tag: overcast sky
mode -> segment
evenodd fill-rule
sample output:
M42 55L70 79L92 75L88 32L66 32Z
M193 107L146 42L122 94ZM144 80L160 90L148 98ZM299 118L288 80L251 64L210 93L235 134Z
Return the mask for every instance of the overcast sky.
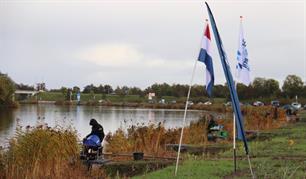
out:
M76 1L72 0L60 1L28 1L0 0L0 72L9 74L16 83L34 84L43 81L49 89L64 86L71 87L75 85L82 87L88 84L110 84L114 87L126 85L144 88L156 82L188 84L190 80L194 62L198 55L205 21L208 16L204 1ZM248 52L252 78L257 77L273 78L279 80L281 84L288 74L295 74L306 80L305 39L305 1L301 0L289 1L268 1L208 1L213 12L233 72L235 71L236 55L238 44L239 16L243 15L244 19L243 23ZM212 39L213 59L216 83L224 83L225 79L214 39ZM195 77L195 84L205 84L205 65L198 62Z

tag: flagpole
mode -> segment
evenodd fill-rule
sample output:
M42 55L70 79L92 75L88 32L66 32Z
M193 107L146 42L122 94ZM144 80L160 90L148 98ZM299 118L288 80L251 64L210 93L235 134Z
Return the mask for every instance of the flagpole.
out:
M234 111L233 113L233 151L234 167L234 172L238 171L237 170L237 166L236 153L236 121Z
M252 179L255 179L255 176L253 172L250 158L249 154L247 154L248 164L249 162L249 167L252 177Z
M237 170L237 164L236 149L236 121L235 114L233 111L233 156L234 168L234 172L238 171ZM241 31L242 21L242 16L240 16L240 29ZM234 86L237 92L237 81L236 83L234 79ZM238 46L240 45L240 41L239 39ZM238 96L238 91L237 94ZM237 75L236 76L237 78Z
M234 164L234 172L238 171L237 170L237 165L236 150L236 122L235 113L233 110L233 156L234 162L233 160ZM237 81L236 83L234 79L234 86L237 92ZM242 16L240 16L240 25L241 27L242 20ZM238 96L238 91L237 94Z
M180 153L182 141L183 136L184 128L185 125L187 112L189 99L190 98L190 94L193 81L196 68L197 62L200 59L196 59L194 65L191 78L189 85L188 93L187 95L185 107L183 121L183 125L181 131L179 144L177 157L176 164L175 172L175 176L177 176L178 167L180 155ZM206 19L206 22L208 28L208 19ZM200 50L202 45L202 40L200 44ZM206 30L205 31L206 33Z
M255 178L251 165L251 163L249 159L249 151L247 142L243 127L243 117L241 113L241 109L240 108L238 95L233 83L233 79L227 59L226 53L225 52L223 46L217 27L212 13L207 2L205 2L208 12L211 24L214 34L220 57L220 58L225 76L228 83L228 87L231 95L232 104L233 110L234 108L235 115L237 118L237 122L238 132L243 141L244 145L245 152L247 156L249 161L249 165L252 176L252 178Z
M236 119L234 111L233 113L233 149L234 165L234 172L238 171L237 170L237 157L236 153L237 155L236 150ZM234 79L234 86L237 92L237 81L236 83ZM242 16L240 16L240 27L242 24ZM251 170L252 175L253 177L253 173ZM238 91L237 94L238 96Z
M183 126L182 126L180 138L178 151L176 165L175 172L175 176L177 176L177 173L179 161L180 153L182 141L184 129L186 118L187 111L189 98L190 96L191 89L194 77L196 67L197 63L198 60L196 58L194 65L192 73L192 76L190 81L189 88L186 101L184 113L183 122Z

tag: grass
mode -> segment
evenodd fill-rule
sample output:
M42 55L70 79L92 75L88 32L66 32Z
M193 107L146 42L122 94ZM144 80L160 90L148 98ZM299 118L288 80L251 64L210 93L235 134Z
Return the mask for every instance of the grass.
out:
M75 177L80 178L86 178L86 171L85 169L78 159L79 155L79 148L76 131L63 129L58 127L56 128L50 128L45 126L31 127L27 126L23 131L19 128L15 137L11 141L7 151L0 151L0 178L71 178Z
M81 101L84 102L93 101L106 100L112 102L141 102L145 101L145 98L138 95L128 95L124 96L114 95L93 94L82 93L81 96ZM38 94L38 98L39 100L48 101L63 101L65 100L65 96L63 93L59 92L43 92ZM72 100L76 100L76 96L74 93L72 96ZM36 97L32 97L32 100L36 99Z
M255 156L251 160L254 171L257 178L305 178L306 174L306 110L299 112L299 116L302 120L300 122L289 124L287 126L277 129L272 129L264 132L260 135L265 135L269 136L269 140L255 140L249 142L250 156ZM242 144L238 141L238 156L242 158L242 160L238 160L239 171L237 175L233 176L233 170L232 151L230 150L218 155L216 159L214 156L198 157L190 157L181 164L179 168L178 177L174 177L175 166L170 166L155 172L144 174L133 178L188 178L192 179L203 178L221 178L226 177L233 178L251 178Z
M81 93L81 101L84 102L93 101L106 100L114 103L125 102L137 102L135 103L148 102L147 97L143 96L135 95L125 95L123 96L119 95L115 95L95 94ZM43 92L38 94L38 98L39 100L48 101L61 101L65 100L65 96L63 93L59 92ZM166 100L164 101L170 104L173 100L174 101L181 103L185 103L186 97L163 96L161 98ZM216 98L212 100L214 101L212 102L220 104L225 102L225 98ZM196 97L192 99L196 101L202 100L200 101L204 102L207 101L206 97L205 100L200 97ZM73 100L76 100L76 94L73 94L72 97ZM31 98L31 100L36 100L36 96Z
M50 128L46 126L39 126L34 128L28 126L25 130L18 129L16 135L11 142L8 151L0 151L0 178L87 178L101 176L106 177L107 175L103 170L96 174L91 174L86 172L78 159L79 148L77 139L76 132L71 129L67 130L58 127L54 128ZM290 123L280 128L276 129L273 123L284 123L274 120L260 135L268 137L266 141L259 138L249 142L250 154L252 158L252 165L257 178L305 178L306 164L306 111L300 111L299 116L302 120L296 123ZM209 155L197 156L186 154L182 154L184 161L180 162L178 176L174 177L174 165L165 168L154 172L148 173L144 169L144 173L134 178L188 178L192 179L203 178L221 178L225 177L229 178L233 177L238 178L251 178L248 167L243 148L241 142L238 142L238 174L234 176L233 171L232 151L226 151L215 156ZM166 156L169 154L163 148L164 144L178 142L179 129L167 131L161 126L134 126L134 128L130 128L128 133L126 134L119 130L111 136L106 136L109 144L106 148L112 152L131 152L137 150L143 151L147 154L162 156ZM206 124L205 120L201 120L186 128L183 143L196 144L208 142L202 140L207 137L198 135L204 132ZM247 111L246 114L254 116L251 118L246 118L246 121L252 121L257 120L263 124L271 122L272 117L259 117L265 108L254 108L255 111ZM252 122L246 122L248 127L251 127ZM228 140L226 144L232 141ZM254 117L257 113L258 117Z
M64 93L54 92L42 92L44 93L40 93L38 94L38 98L39 100L50 101L57 101L64 100L65 98L63 94Z
M174 176L175 166L166 167L166 168L152 173L134 177L136 179L152 179L169 178L186 179L184 178L200 179L207 178L211 179L215 179L222 178L223 176L231 174L231 173L233 169L233 165L232 167L233 162L228 160L227 161L223 161L221 162L217 160L200 160L190 159L185 161L184 161L182 165L180 165L178 170L177 177ZM248 167L246 162L241 162L240 165L240 169L244 169Z

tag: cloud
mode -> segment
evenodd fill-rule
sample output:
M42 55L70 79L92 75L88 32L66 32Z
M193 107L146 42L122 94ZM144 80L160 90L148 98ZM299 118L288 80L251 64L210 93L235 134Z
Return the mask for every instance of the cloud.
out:
M78 58L85 61L96 64L97 65L114 67L112 66L123 66L132 65L136 63L139 63L143 57L143 53L142 55L136 48L131 45L127 44L101 44L86 49L81 51L81 53L77 54Z
M195 60L191 59L173 57L173 60L159 54L153 53L149 51L142 51L143 47L137 45L126 43L110 43L108 44L104 44L94 45L81 49L76 55L80 62L87 66L95 66L95 69L85 75L87 80L85 80L87 84L93 83L96 84L110 84L114 86L121 85L136 86L144 88L156 82L179 83L185 83L189 80L191 71Z
M123 67L132 69L137 68L160 68L158 69L165 68L186 68L186 64L188 66L192 65L189 60L176 59L176 60L165 59L164 57L157 57L153 55L146 54L142 52L138 49L136 45L125 43L111 43L109 44L101 44L90 47L80 51L77 55L77 58L83 61L87 62L104 67L114 67L118 68Z

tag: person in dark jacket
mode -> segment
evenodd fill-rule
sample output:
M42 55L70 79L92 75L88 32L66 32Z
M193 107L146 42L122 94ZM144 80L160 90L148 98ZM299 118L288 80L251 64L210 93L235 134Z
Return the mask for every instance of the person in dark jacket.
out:
M86 136L87 139L90 135L94 135L98 136L101 142L101 144L103 140L105 135L104 132L102 125L99 124L95 119L91 119L89 125L93 126L92 127L92 129L91 133Z
M89 125L93 126L92 127L91 133L88 134L83 140L83 149L82 156L80 157L91 158L92 160L96 159L96 155L92 156L93 153L88 149L93 149L93 151L98 151L98 155L102 155L102 149L103 151L102 142L103 140L105 135L104 132L102 125L99 124L95 119L91 119Z

